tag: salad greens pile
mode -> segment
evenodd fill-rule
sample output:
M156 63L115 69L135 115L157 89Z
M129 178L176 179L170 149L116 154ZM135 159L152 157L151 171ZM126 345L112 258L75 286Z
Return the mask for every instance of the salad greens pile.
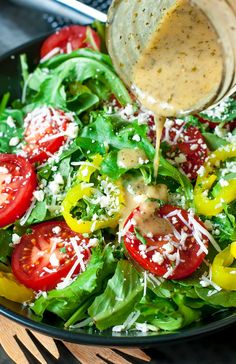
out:
M236 102L234 98L228 99L216 109L183 119L185 130L193 126L200 131L208 148L208 155L217 151L222 156L228 146L233 146L225 158L221 156L206 176L207 165L203 164L199 173L201 182L190 179L180 164L185 160L178 162L171 143L163 138L158 176L154 176L153 163L155 152L154 140L150 136L150 112L142 108L131 96L115 72L108 55L86 48L66 54L57 55L39 64L33 72L29 74L26 55L21 56L23 79L22 100L15 101L9 106L8 94L3 96L0 108L0 152L24 155L24 124L26 115L49 107L73 115L73 127L66 141L57 152L42 163L35 163L38 186L31 205L23 217L7 228L0 231L0 271L10 271L10 258L15 246L23 235L31 232L32 225L47 221L67 221L63 205L71 188L78 194L78 184L89 183L96 189L97 196L108 197L108 205L91 196L90 189L71 203L72 211L68 218L83 220L84 236L95 242L91 249L91 255L85 270L81 272L66 285L60 285L49 291L39 290L30 304L31 310L44 321L50 314L58 316L66 328L96 327L99 331L111 328L116 335L123 331L132 330L160 332L164 331L173 332L226 308L236 307L236 277L231 263L233 282L230 289L226 289L212 279L213 260L220 252L209 242L207 255L198 269L187 278L175 280L156 276L128 258L118 220L114 222L116 211L109 217L109 209L116 197L120 199L116 206L118 212L126 202L122 190L130 179L142 179L147 186L165 184L168 193L168 204L194 212L203 222L221 252L236 240L236 193L231 191L231 198L227 199L226 184L236 179L235 135ZM221 213L214 214L209 206L208 215L196 210L196 193L207 203L221 194L223 199ZM137 150L147 157L144 161L141 157L135 166L122 165L119 161L119 152L126 149ZM213 173L215 177L214 183L204 192L196 192L196 186L204 184L204 178L208 178ZM88 225L87 221L95 222L94 215L105 221L106 225ZM97 167L91 170L94 160L94 156L100 157ZM137 238L143 243L142 236L137 232ZM222 273L227 264L222 262ZM115 188L119 188L123 186L116 195ZM159 205L167 203L160 199ZM83 175L78 183L78 174ZM213 129L210 123L216 123Z

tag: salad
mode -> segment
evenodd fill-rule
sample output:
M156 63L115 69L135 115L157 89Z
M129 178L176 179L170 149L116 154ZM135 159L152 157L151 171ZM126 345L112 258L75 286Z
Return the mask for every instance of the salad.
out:
M39 320L47 321L50 317L59 321L66 328L94 328L101 330L111 329L114 335L131 330L156 333L173 332L223 310L236 307L236 101L234 96L225 100L216 107L198 115L166 120L162 135L158 176L154 178L155 138L154 115L139 104L116 75L105 47L103 25L96 23L91 27L73 25L62 29L44 41L38 66L30 73L26 55L21 55L22 77L22 99L11 101L8 92L3 96L0 105L0 296L27 306Z

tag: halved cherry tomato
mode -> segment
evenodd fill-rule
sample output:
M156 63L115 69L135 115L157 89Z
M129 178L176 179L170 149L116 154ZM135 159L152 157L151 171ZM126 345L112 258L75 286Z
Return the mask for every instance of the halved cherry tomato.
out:
M201 228L205 229L201 221L194 215L178 207L167 205L160 207L157 204L148 209L142 205L134 210L126 221L124 229L125 233L124 238L124 244L129 255L138 265L156 275L169 279L182 279L192 274L201 264L207 252L208 238L201 232ZM148 204L156 204L152 202L145 202Z
M50 221L31 227L32 233L23 235L19 244L15 246L12 257L12 270L16 278L27 287L37 290L51 290L68 275L73 279L80 271L85 269L85 266L90 256L90 250L88 246L89 239L85 238L80 234L74 232L67 226L65 222Z
M59 53L68 53L74 50L81 48L91 48L96 50L100 50L101 41L97 33L91 27L87 26L75 25L70 25L72 26L67 26L61 29L47 38L44 42L41 48L40 54L41 58L42 58L49 54L52 50L57 50L56 54Z
M37 183L37 177L31 164L23 157L12 154L0 154L0 227L3 227L12 223L23 215L30 206L34 190L36 189Z
M47 160L52 154L56 153L59 149L65 142L67 138L66 131L69 125L73 120L73 116L61 110L50 107L43 106L34 110L26 115L24 122L25 130L24 135L24 139L26 143L23 147L23 149L27 154L31 163L41 163Z
M186 126L184 121L180 119L172 120L168 119L166 123L163 131L162 140L169 144L170 148L171 149L166 152L166 156L172 160L180 167L181 167L186 174L191 180L195 180L197 177L197 172L202 165L203 165L208 154L207 146L201 133L197 127L193 126Z

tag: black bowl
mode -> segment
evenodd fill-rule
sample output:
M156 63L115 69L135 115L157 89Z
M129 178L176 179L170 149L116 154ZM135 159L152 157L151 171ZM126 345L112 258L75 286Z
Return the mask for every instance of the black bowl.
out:
M224 310L214 315L209 316L202 321L175 333L158 335L153 333L148 333L144 334L135 332L123 333L114 335L111 330L100 332L96 330L87 330L83 329L71 330L65 329L50 316L44 322L40 322L38 318L28 309L19 304L0 298L0 314L1 314L29 328L40 332L49 336L71 342L83 344L109 346L129 346L136 347L153 346L157 344L170 343L194 338L211 333L224 328L236 322L236 314L235 310ZM0 96L9 90L12 99L19 98L21 94L21 73L19 57L22 53L26 53L31 70L36 66L39 60L39 50L45 36L19 47L0 58Z

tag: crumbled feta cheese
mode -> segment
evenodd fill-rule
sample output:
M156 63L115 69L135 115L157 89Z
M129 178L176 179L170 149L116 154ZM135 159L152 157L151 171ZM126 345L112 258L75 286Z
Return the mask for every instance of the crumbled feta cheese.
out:
M152 256L152 260L155 264L156 263L160 265L163 264L164 260L164 259L163 255L159 252L156 251Z
M219 184L223 187L225 187L229 185L229 182L226 180L222 178L219 180Z
M186 162L186 156L182 153L180 154L178 154L180 155L175 157L175 162L178 164Z
M21 238L18 234L14 233L12 235L12 241L13 245L16 245L20 243Z
M58 267L60 263L55 253L52 253L50 257L49 261L53 268L54 267Z
M41 190L37 190L33 192L33 194L37 201L43 201L44 199L44 192Z
M18 137L12 137L9 142L9 146L14 146L18 145L20 140L19 139Z
M141 138L140 137L138 134L135 134L132 138L132 140L139 142L140 142Z
M52 231L54 234L58 234L62 231L61 230L60 226L54 226L56 227L52 228Z
M163 248L167 254L169 254L173 252L174 251L174 247L171 243L167 243L163 245Z
M54 181L58 184L64 184L64 181L62 175L60 173L56 173L58 174L55 174L54 179Z
M0 173L5 174L9 173L9 170L5 167L1 167L0 165Z

